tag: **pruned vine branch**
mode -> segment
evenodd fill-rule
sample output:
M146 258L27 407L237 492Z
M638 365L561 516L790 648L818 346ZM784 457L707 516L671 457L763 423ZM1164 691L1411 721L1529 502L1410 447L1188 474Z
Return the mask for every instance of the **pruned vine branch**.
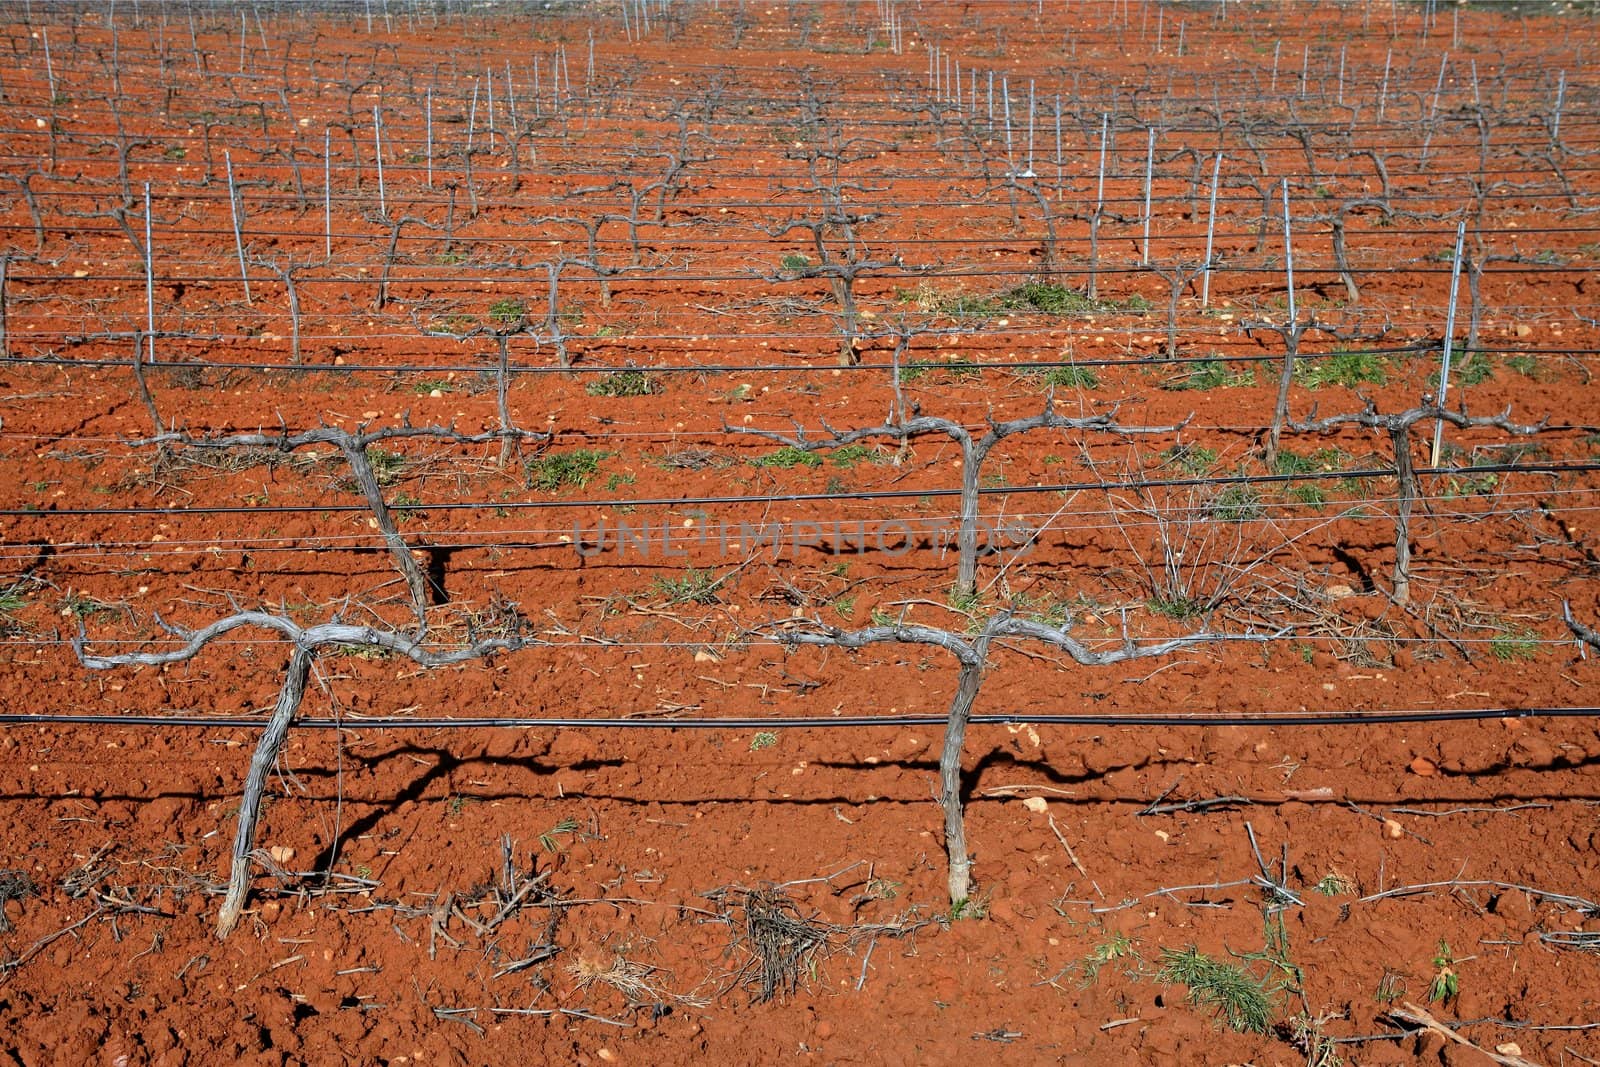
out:
M904 623L845 630L814 620L788 619L758 627L752 632L792 647L801 645L858 649L877 644L895 643L934 646L949 652L960 664L957 688L951 700L940 759L939 803L943 811L948 862L948 887L952 907L957 907L970 898L972 860L966 842L961 776L965 734L982 681L989 650L994 641L1012 637L1032 639L1063 650L1077 663L1087 666L1104 666L1132 660L1162 656L1208 642L1224 640L1267 640L1269 635L1234 637L1202 632L1147 644L1126 640L1117 648L1096 652L1070 634L1068 625L1052 626L1004 611L990 617L975 634L961 635L941 628Z
M977 525L982 466L992 448L1008 437L1043 429L1103 433L1122 436L1165 434L1179 431L1189 420L1165 426L1126 426L1116 420L1116 410L1086 417L1064 416L1055 411L1052 398L1047 398L1040 414L1004 421L986 417L987 430L979 435L961 423L949 419L922 415L914 404L910 416L875 426L840 431L822 420L825 436L814 436L798 425L792 434L758 428L723 425L724 432L754 436L807 452L840 448L870 438L887 438L905 443L920 436L943 435L955 441L963 452L959 526L957 535L958 571L955 593L965 597L976 591Z
M1361 410L1317 419L1315 409L1305 421L1292 421L1289 425L1295 432L1328 433L1348 424L1379 430L1390 436L1398 485L1395 518L1395 559L1392 600L1401 605L1408 603L1411 572L1410 532L1413 513L1419 495L1417 474L1411 450L1411 430L1418 422L1438 420L1463 429L1495 428L1516 436L1528 436L1551 430L1547 419L1531 425L1511 421L1509 408L1497 415L1470 416L1463 407L1456 411L1433 402L1391 414L1380 414L1373 399L1364 397L1365 407Z
M275 631L291 643L292 651L274 708L253 753L241 802L231 859L228 887L216 924L217 937L227 937L240 918L248 890L251 854L268 776L302 701L312 662L321 651L334 647L361 647L381 649L407 658L427 669L485 658L501 651L514 651L539 642L515 629L508 635L482 639L457 649L431 650L417 637L337 621L304 627L284 616L262 611L242 611L194 630L168 623L156 616L157 624L183 644L161 652L134 652L103 656L88 652L89 640L82 623L71 644L80 664L87 669L108 670L126 666L159 666L187 661L199 655L208 645L236 629L251 627Z
M1572 614L1570 604L1564 601L1562 608L1562 616L1568 627L1580 641L1596 650L1600 650L1600 632L1577 620Z
M292 434L284 427L277 434L257 433L234 434L220 437L196 437L178 430L131 442L135 446L155 446L169 450L173 445L201 449L265 448L287 453L310 445L330 444L338 448L349 466L356 486L366 501L383 540L406 583L411 604L418 621L417 637L426 633L426 608L444 591L433 588L396 525L367 451L371 445L386 441L429 438L458 444L479 444L511 436L548 441L551 433L525 430L510 426L473 435L445 426L411 426L407 417L400 425L352 432L336 427L322 426Z

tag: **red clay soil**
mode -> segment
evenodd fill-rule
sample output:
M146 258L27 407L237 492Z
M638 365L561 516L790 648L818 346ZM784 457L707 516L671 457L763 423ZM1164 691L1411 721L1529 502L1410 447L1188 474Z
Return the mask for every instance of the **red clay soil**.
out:
M1042 1063L1600 1063L1599 668L1562 615L1600 625L1599 547L1589 515L1597 437L1593 17L1552 6L971 4L627 7L319 10L8 12L4 313L0 392L0 681L0 1064ZM366 451L402 539L433 582L426 643L440 649L521 633L529 647L432 671L369 645L324 650L268 786L244 919L226 939L213 934L246 772L291 652L276 632L237 629L180 663L96 668L91 658L171 649L191 630L242 610L411 632L406 588L336 443L287 440L317 426L402 432ZM1044 641L996 642L977 699L961 766L976 893L949 900L938 761L958 663L932 644L797 647L791 635L920 624L965 642L1001 610L1044 621L1100 652L1202 634L1167 656L1086 667ZM1469 224L1450 403L1505 424L1447 429L1441 472L1422 477L1409 598L1396 596L1396 451L1387 431L1314 419L1406 412L1435 394L1457 219ZM953 592L960 434L815 441L917 413L983 432L1047 410L1081 422L1005 438L980 468L986 538L974 596ZM1299 351L1280 456L1264 458L1289 328L1280 181L1292 185ZM1207 307L1200 294L1212 159L1226 155ZM1146 128L1155 127L1150 256L1142 248ZM155 337L148 336L143 184L150 183ZM1101 114L1116 134L1093 246ZM453 728L445 717L608 721ZM988 104L1005 84L1015 111L1010 150ZM1401 444L1429 468L1430 419ZM373 155L373 107L383 116L383 190ZM324 232L323 130L335 156ZM993 531L1040 530L1025 552ZM227 166L243 213L236 246Z

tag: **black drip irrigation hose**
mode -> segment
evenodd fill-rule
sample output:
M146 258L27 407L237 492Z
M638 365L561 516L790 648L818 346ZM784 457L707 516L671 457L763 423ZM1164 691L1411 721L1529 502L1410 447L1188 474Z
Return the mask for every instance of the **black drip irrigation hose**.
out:
M1284 353L1238 355L1086 357L1074 359L1026 361L972 361L949 365L927 355L903 360L899 369L933 372L993 370L1026 375L1058 368L1099 367L1138 369L1217 363L1283 363ZM624 364L524 365L508 367L510 376L634 373L659 374L735 374L780 373L821 374L836 371L859 373L893 372L893 362L860 362L847 367L793 362L789 363ZM301 374L434 374L450 372L479 374L494 370L483 362L454 364L446 363L348 364L209 361L174 358L155 362L141 361L147 371L241 371ZM1441 342L1427 341L1392 347L1343 348L1336 351L1297 353L1296 362L1309 363L1338 356L1367 355L1384 357L1433 354L1441 350ZM1477 355L1576 357L1600 355L1600 349L1582 348L1511 349L1504 346L1475 347L1453 347L1454 356L1464 359ZM123 357L79 358L48 356L17 356L10 359L11 364L87 368L132 368L134 361ZM982 335L957 329L924 332L920 336L970 338ZM621 340L680 340L684 335L632 336ZM216 340L198 335L160 334L156 336L179 340ZM798 339L836 339L836 335L783 335ZM713 335L723 339L737 339L760 335L743 334ZM109 339L129 341L136 335L132 331ZM859 338L864 341L892 340L886 336Z
M507 511L620 507L668 507L881 500L888 499L960 497L961 489L940 487L924 489L862 491L854 493L804 493L686 498L580 499L405 504L403 509L417 513L499 509ZM1272 484L1325 480L1348 480L1395 476L1393 468L1373 468L1361 470L1187 478L1146 479L1122 482L1089 482L981 487L980 496L995 496L1209 486ZM49 519L71 517L263 514L349 513L371 512L365 504L259 506L80 508L43 509L0 509L0 518ZM1600 472L1600 462L1586 463L1514 464L1486 464L1467 467L1416 468L1417 477L1471 474L1567 474Z
M1512 719L1600 717L1600 706L1555 706L1452 709L1407 709L1383 712L1351 710L1327 712L1202 713L1192 714L1140 712L1095 714L1079 713L974 714L968 721L973 725L1042 725L1116 727L1175 727L1242 726L1275 727L1381 725L1403 723L1438 723ZM376 728L422 730L532 728L596 728L674 730L889 728L945 725L948 716L930 715L863 715L822 718L818 716L652 718L529 716L459 717L310 717L293 720L295 728L320 729ZM2 713L0 726L54 725L244 729L265 727L266 717L187 715L26 714Z

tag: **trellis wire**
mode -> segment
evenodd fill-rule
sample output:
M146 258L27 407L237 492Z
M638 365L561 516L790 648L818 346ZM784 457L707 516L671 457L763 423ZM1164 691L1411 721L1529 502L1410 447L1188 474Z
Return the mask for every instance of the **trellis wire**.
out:
M970 724L995 726L1204 727L1315 727L1600 717L1600 707L1577 705L1451 709L1436 708L1373 712L1356 709L1321 712L1241 712L1232 714L1152 712L1063 713L1029 712L971 714ZM713 730L789 728L798 729L855 729L945 725L949 716L942 714L887 714L880 716L765 716L659 717L501 716L421 717L383 716L297 717L293 724L298 729L538 729ZM110 728L177 728L260 729L265 719L247 716L59 714L0 713L0 725L83 725Z

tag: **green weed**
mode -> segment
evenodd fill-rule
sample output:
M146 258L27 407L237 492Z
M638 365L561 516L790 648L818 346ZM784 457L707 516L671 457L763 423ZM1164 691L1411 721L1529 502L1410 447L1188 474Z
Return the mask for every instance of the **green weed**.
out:
M600 462L614 453L582 447L565 451L547 453L527 460L525 470L531 488L551 492L570 487L583 488L598 474Z
M877 454L872 448L862 445L848 445L836 449L830 454L830 459L834 466L843 469L851 469L861 462L875 462Z
M397 523L405 523L416 519L420 513L413 509L423 502L413 494L398 493L389 503Z
M1001 310L995 298L964 293L956 293L938 299L934 308L938 313L959 318L968 318L991 317Z
M1238 965L1220 961L1201 952L1191 944L1183 950L1162 949L1162 964L1157 976L1163 982L1188 986L1188 1000L1197 1007L1213 1008L1229 1027L1239 1032L1266 1033L1271 1024L1274 1006L1273 997L1263 982Z
M1375 353L1359 351L1342 351L1323 356L1300 357L1295 366L1295 377L1306 387L1314 389L1330 386L1354 387L1365 383L1382 384L1388 380L1384 360Z
M24 580L12 584L0 590L0 617L8 617L23 609L28 604Z
M513 298L503 298L492 303L488 310L488 318L497 329L513 329L525 324L527 313L526 305L520 300Z
M1179 379L1162 382L1162 388L1173 391L1207 391L1212 389L1251 386L1256 382L1255 368L1247 366L1237 371L1230 370L1228 364L1218 360L1205 360L1191 365Z
M1527 627L1508 625L1497 631L1490 641L1490 653L1498 661L1504 663L1533 660L1537 656L1538 644L1538 633Z
M647 372L629 370L610 373L588 383L585 390L588 395L611 397L633 397L657 394L662 391L660 383Z
M758 467L782 469L786 470L801 466L813 468L821 466L823 459L814 452L792 446L784 446L767 455L750 460L751 464Z
M1484 351L1476 351L1452 370L1456 385L1463 386L1474 386L1492 378L1494 369L1494 355Z
M1100 380L1097 374L1089 368L1074 366L1052 368L1046 371L1042 377L1043 385L1054 388L1093 389L1100 387Z
M1492 472L1486 472L1476 475L1453 476L1447 479L1444 495L1448 497L1487 496L1493 494L1499 482L1498 476Z
M544 851L553 853L559 851L559 837L575 835L580 827L578 821L571 817L565 817L538 836L539 844Z
M952 610L963 614L970 614L976 611L982 604L982 594L977 591L962 593L953 591L948 598L947 603Z
M1015 615L1033 619L1046 625L1062 628L1069 622L1071 615L1070 604L1056 599L1048 593L1035 596L1020 592L1013 599L1011 609Z
M1119 960L1130 957L1134 954L1133 941L1124 934L1118 933L1095 947L1079 962L1082 973L1082 984L1088 986L1097 981L1100 971L1107 965Z
M1175 467L1187 474L1198 477L1206 476L1217 463L1219 456L1215 450L1187 444L1178 444L1170 447L1160 454L1163 465Z
M1430 983L1427 998L1429 1003L1448 1004L1457 998L1459 991L1459 977L1455 969L1457 962L1447 941L1440 939L1432 962L1435 969L1435 973Z
M1090 299L1086 295L1056 283L1030 282L1010 289L999 297L999 305L1006 310L1032 311L1054 315L1087 312L1096 310L1100 303Z
M402 475L406 462L405 455L370 446L366 451L367 459L378 485L383 488L394 484Z
M1210 514L1219 521L1239 523L1258 519L1266 512L1258 491L1252 486L1245 484L1227 486L1219 492L1212 501L1208 509Z
M80 594L70 593L63 599L62 606L64 611L79 619L86 619L118 613L119 609L116 605Z
M1330 897L1348 894L1354 891L1354 884L1347 876L1336 870L1331 870L1312 887L1315 892Z
M1507 368L1518 374L1531 379L1538 378L1540 370L1537 360L1531 355L1523 353L1506 356L1504 361Z
M965 919L978 920L987 918L989 911L989 900L985 897L978 898L966 898L956 902L951 909L949 915L952 922L960 921Z
M654 589L672 605L692 603L706 605L719 602L718 591L724 579L718 578L714 571L689 568L682 576L657 578L654 583Z
M1294 502L1319 509L1325 506L1327 502L1327 495L1322 487L1311 483L1301 483L1290 487L1285 494L1288 499Z
M1147 599L1146 604L1150 611L1158 615L1180 621L1196 618L1204 613L1207 607L1206 601L1202 598L1186 595L1172 595L1160 594Z

